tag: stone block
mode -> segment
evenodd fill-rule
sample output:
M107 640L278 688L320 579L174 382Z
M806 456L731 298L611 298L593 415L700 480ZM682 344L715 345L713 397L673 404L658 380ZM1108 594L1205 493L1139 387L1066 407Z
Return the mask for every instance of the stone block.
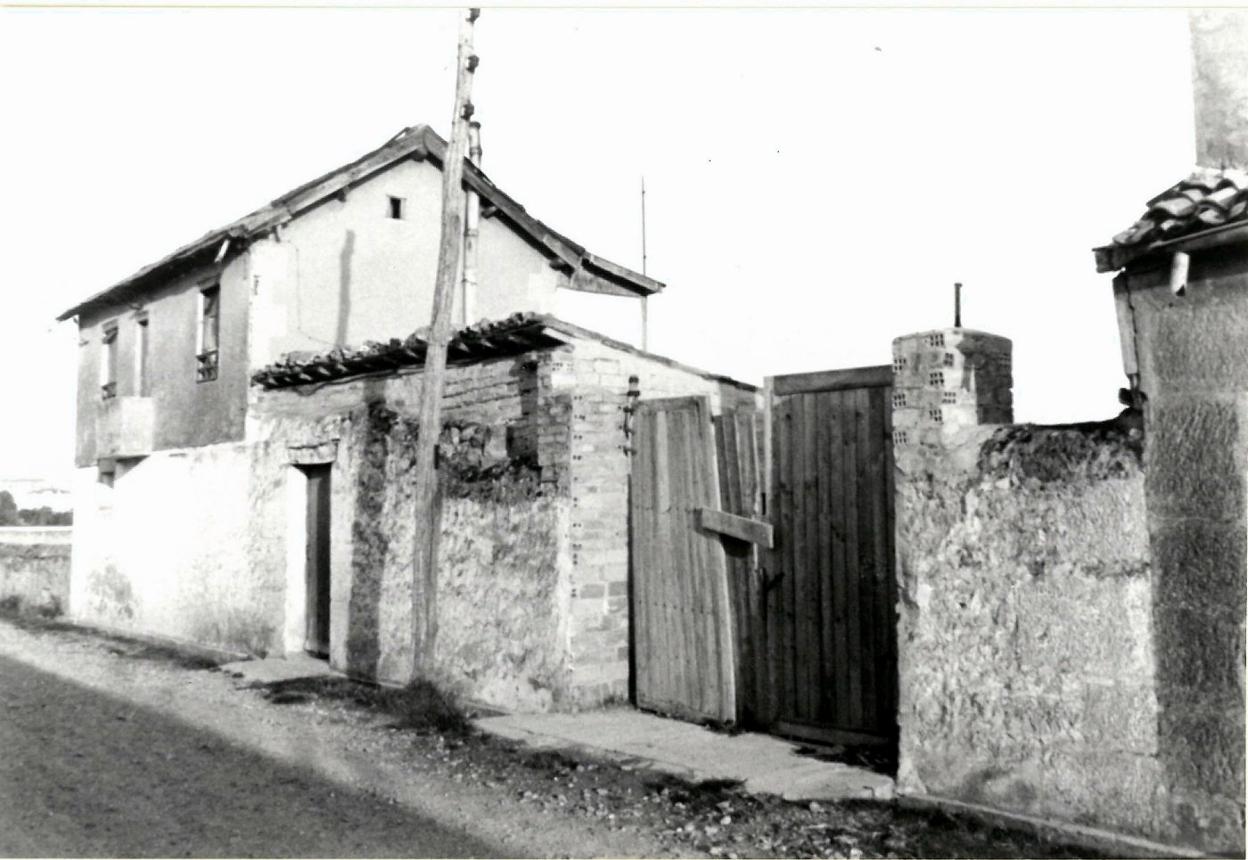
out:
M1172 785L1240 798L1244 796L1244 767L1245 745L1244 708L1209 711L1179 706L1167 709L1160 726L1161 758L1167 769L1167 777Z
M1177 844L1190 845L1211 853L1226 856L1243 856L1245 845L1244 799L1242 793L1236 798L1197 789L1171 790L1169 795L1168 814L1162 818L1168 840Z
M1167 606L1155 608L1153 619L1156 643L1158 698L1168 712L1171 702L1177 707L1199 707L1205 702L1222 703L1229 700L1243 700L1244 634L1242 618L1230 618L1221 614L1216 616L1191 609Z
M1194 518L1156 522L1152 535L1152 547L1157 566L1156 581L1157 586L1156 601L1160 606L1189 608L1212 614L1243 618L1245 611L1245 592L1248 579L1247 536L1244 524L1238 521L1212 521Z
M1165 397L1153 403L1147 415L1146 433L1148 440L1147 463L1149 511L1166 516L1190 516L1244 521L1244 475L1238 467L1237 449L1240 431L1235 403L1192 397Z
M1241 391L1248 388L1248 340L1243 334L1248 328L1248 302L1243 301L1241 289L1241 300L1233 304L1198 299L1144 311L1140 323L1145 334L1141 344L1147 352L1144 366L1152 371L1161 389L1190 390L1194 388Z

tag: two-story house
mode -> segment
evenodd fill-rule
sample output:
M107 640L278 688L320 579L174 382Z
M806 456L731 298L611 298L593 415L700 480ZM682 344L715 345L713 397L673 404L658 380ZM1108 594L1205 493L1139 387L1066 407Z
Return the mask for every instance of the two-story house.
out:
M360 158L179 249L63 313L80 327L74 535L70 614L83 621L257 654L311 651L356 674L401 682L411 672L412 524L403 428L418 403L424 344L412 334L428 324L437 262L445 142L426 126L414 126ZM597 256L540 222L466 161L465 186L481 205L474 284L461 283L454 310L463 332L452 344L446 414L493 489L461 481L446 493L442 544L447 588L443 624L447 671L474 695L502 704L538 708L605 700L628 689L626 407L631 395L707 394L716 403L754 404L754 388L677 365L574 325L585 306L642 323L644 300L664 285Z

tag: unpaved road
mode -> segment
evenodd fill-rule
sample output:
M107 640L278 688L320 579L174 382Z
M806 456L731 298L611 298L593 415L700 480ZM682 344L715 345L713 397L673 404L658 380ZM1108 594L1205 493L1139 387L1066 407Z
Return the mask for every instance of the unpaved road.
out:
M747 793L734 784L690 784L622 762L610 762L580 753L523 750L484 735L412 729L351 683L263 691L185 652L60 624L0 617L0 856L340 856L739 857L903 858L924 857L1088 857L1097 854L967 819L873 802L799 805Z
M503 785L464 778L441 758L425 754L437 739L389 729L387 717L362 715L354 710L274 706L258 691L222 672L190 669L166 657L148 658L143 646L60 625L45 630L0 618L0 856L507 856L512 857L673 856L672 848L645 833L522 806Z
M498 847L374 797L328 782L309 771L283 765L178 720L0 656L0 854L11 856L439 856L503 856Z

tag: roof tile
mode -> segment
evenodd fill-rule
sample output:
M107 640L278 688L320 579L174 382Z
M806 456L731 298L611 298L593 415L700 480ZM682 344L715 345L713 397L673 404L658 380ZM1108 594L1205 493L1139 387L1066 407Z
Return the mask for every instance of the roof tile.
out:
M1185 179L1148 201L1146 213L1129 228L1115 235L1108 246L1098 251L1098 266L1103 260L1110 269L1120 267L1130 260L1145 253L1156 243L1243 220L1248 222L1248 172L1232 168L1222 169L1200 168Z

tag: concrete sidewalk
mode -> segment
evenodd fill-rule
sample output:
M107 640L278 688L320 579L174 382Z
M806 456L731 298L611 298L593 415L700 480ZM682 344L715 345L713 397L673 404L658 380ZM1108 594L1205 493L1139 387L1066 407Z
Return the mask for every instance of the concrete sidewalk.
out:
M801 745L768 735L749 733L731 735L688 723L659 717L628 708L573 714L524 714L487 717L474 721L481 730L540 749L574 748L632 765L670 773L693 781L714 780L741 781L748 792L777 794L789 801L893 798L893 780L887 776L845 764L822 761L796 753Z

